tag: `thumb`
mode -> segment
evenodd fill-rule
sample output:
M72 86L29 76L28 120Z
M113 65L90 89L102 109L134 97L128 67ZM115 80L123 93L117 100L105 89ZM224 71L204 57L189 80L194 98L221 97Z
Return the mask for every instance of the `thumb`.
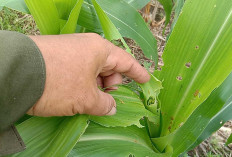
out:
M104 92L100 90L98 90L98 98L96 104L97 104L96 107L95 114L100 116L107 115L114 115L116 112L116 103L114 99L111 95Z

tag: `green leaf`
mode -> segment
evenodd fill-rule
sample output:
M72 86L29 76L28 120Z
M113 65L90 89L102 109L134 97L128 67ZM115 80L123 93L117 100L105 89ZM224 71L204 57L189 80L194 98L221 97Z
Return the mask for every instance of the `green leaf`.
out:
M193 148L199 144L204 140L209 137L212 133L219 129L226 121L232 119L232 114L231 116L232 108L232 72L229 77L224 81L222 85L213 91L210 95L207 100L206 100L198 107L184 124L175 132L174 133L174 137L170 144L173 146L174 151L174 155L178 155L183 152L189 150Z
M149 116L146 118L145 119L146 126L149 132L150 137L158 137L160 133L160 103L158 99L158 96L162 87L161 81L160 81L151 74L150 75L150 81L144 84L139 84L143 92L142 97L144 99L144 103L146 108L147 109L153 113L154 113L155 116Z
M52 34L59 34L60 32L60 24L59 15L53 0L25 0L26 3L37 24L41 34L47 35Z
M190 150L194 148L198 145L203 141L209 137L216 131L220 129L227 121L232 119L232 114L231 116L232 110L232 98L230 98L230 99L226 104L210 121L207 126L204 130L203 132L191 146L187 149Z
M92 6L91 0L85 0L81 9L79 18L77 24L87 29L97 33L100 34L103 32L95 10L93 4Z
M156 41L153 35L149 29L141 16L136 10L136 9L131 6L127 3L123 1L114 0L108 1L110 0L98 0L96 1L104 11L123 37L131 38L131 39L135 40L137 44L141 47L146 57L150 58L155 61L156 64L158 64L158 58Z
M130 89L124 86L119 86L118 90L110 92L110 93L114 98L116 101L117 107L117 111L116 115L110 116L100 116L102 117L96 116L91 116L90 119L91 120L97 123L107 127L113 127L120 126L124 127L133 125L137 125L138 127L142 127L139 121L139 120L145 116L153 116L157 118L159 117L154 115L150 112L151 111L146 110L141 100L137 94Z
M12 8L10 9L16 10L20 12L27 13L29 13L29 11L24 1L25 0L1 0L0 5L0 11L4 6L10 8Z
M151 1L149 0L123 0L135 8L139 10L141 9Z
M230 145L228 144L232 143L232 134L231 134L226 143L226 145Z
M88 125L88 115L76 115L78 116L68 117L64 118L64 117L45 118L35 117L29 119L18 125L17 128L22 138L26 144L27 148L25 151L12 155L13 156L23 156L21 157L30 156L36 157L43 156L50 156L48 157L57 156L67 156L79 139L84 132Z
M160 105L158 100L158 96L160 92L161 88L162 90L162 85L161 81L160 81L151 74L150 75L150 81L144 84L138 84L141 88L143 92L144 103L146 108L155 114L157 114L157 110L161 107L158 105Z
M65 20L67 20L69 17L71 11L74 7L76 3L77 4L78 1L76 0L53 0L55 4L59 14L59 18Z
M166 16L165 25L166 27L167 25L170 21L170 19L172 11L173 4L172 0L157 0L163 5L165 12Z
M76 27L77 27L77 23L78 19L82 4L83 4L83 0L77 0L77 1L74 7L69 14L68 20L67 21L63 28L61 30L60 34L66 34L75 33Z
M188 150L190 150L194 148L198 145L203 141L209 137L215 132L221 128L228 120L232 120L232 114L231 116L232 110L232 98L230 98L230 99L220 111L211 119L207 126L202 133L197 139L191 146Z
M44 154L44 156L50 156L48 157L55 156L53 157L60 156L67 156L69 153L73 148L75 146L79 139L85 131L88 126L89 121L88 123L89 116L87 115L76 115L78 116L69 117L64 120L59 127L57 131L58 133L50 144L49 148L47 150Z
M201 142L207 138L214 132L218 129L228 120L232 118L231 114L232 108L231 102L232 100L232 72L230 75L223 83L220 87L213 91L206 101L203 102L193 113L188 119L185 123L180 124L181 127L172 133L166 136L151 139L158 150L162 152L168 144L173 147L174 155L172 156L176 156L181 153L186 152L192 149L196 146L200 144ZM224 105L224 108L221 107Z
M132 56L130 48L128 46L117 29L111 21L107 16L106 14L101 8L95 0L92 0L92 2L96 11L102 27L104 34L106 39L110 41L120 39L123 44L125 47L127 52L131 54Z
M211 91L220 85L230 73L232 69L231 59L232 55L232 49L231 45L232 39L232 1L228 0L223 3L219 0L208 0L204 1L198 0L187 0L182 11L182 12L166 46L163 57L164 61L164 65L158 79L163 81L163 89L160 94L160 99L162 103L162 129L161 136L164 136L177 129L181 123L186 121L193 111L210 95Z
M171 156L172 150L171 148L168 148L164 154L159 154L154 152L152 144L146 131L144 128L138 128L134 126L128 127L124 127L106 128L96 124L92 123L90 125L80 140L74 148L69 155L69 157L104 157L108 156L117 157L124 157L132 155L139 157L143 157L147 156L154 157L166 157Z
M80 15L78 22L78 24L94 32L101 34L102 32L102 30L99 22L95 10L94 12L94 8L90 0L85 0L84 3L84 4L81 10ZM150 1L148 0L126 0L126 2L137 9L141 9L144 6ZM112 5L111 8L113 7ZM121 29L120 26L119 28Z
M19 120L14 123L14 125L18 125L27 120L33 117L33 116L26 114L24 116L19 119Z

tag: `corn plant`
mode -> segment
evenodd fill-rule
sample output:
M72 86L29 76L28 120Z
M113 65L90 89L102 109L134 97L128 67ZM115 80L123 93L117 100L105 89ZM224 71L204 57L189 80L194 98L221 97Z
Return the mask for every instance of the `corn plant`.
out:
M105 116L101 117L85 115L78 115L71 117L54 117L50 118L32 117L27 117L17 123L17 128L27 146L27 150L11 156L88 156L98 157L113 156L161 157L178 156L195 147L217 130L227 121L232 119L232 45L232 0L187 0L176 18L176 23L168 40L163 55L164 65L160 71L156 70L151 76L151 80L145 84L137 84L133 82L128 85L120 85L118 90L110 93L115 99L117 103L117 114L113 116ZM120 39L129 54L130 50L123 37L131 38L141 47L145 55L157 64L156 41L137 10L141 8L149 2L148 0L61 0L24 0L11 0L2 2L0 6L4 6L28 13L33 15L42 34L60 34L88 32L96 32L111 41ZM172 0L159 0L163 5L167 15L167 19L170 19ZM177 0L182 6L184 1ZM232 141L230 136L228 143Z

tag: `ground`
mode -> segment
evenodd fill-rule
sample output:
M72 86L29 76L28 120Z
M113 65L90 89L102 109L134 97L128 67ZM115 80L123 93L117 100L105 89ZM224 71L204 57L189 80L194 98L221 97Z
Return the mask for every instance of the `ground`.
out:
M217 157L221 156L226 157L232 157L232 145L227 146L229 147L223 146L232 131L232 122L229 121L218 131L215 133L208 139L203 142L196 148L188 153L189 156L204 157ZM155 4L151 4L150 6L145 8L140 11L149 26L154 35L157 40L159 59L158 68L163 65L162 59L161 57L165 47L166 39L170 32L171 23L166 27L164 35L162 34L164 27L165 19L165 15L164 11L162 7L159 3L155 2ZM6 30L17 31L25 34L32 35L38 35L39 31L32 17L29 15L22 14L18 12L5 8L0 13L0 30ZM154 63L143 55L142 50L135 44L133 40L126 39L127 42L135 56L143 66L147 67L151 72L154 71ZM130 79L124 78L124 83L130 82Z

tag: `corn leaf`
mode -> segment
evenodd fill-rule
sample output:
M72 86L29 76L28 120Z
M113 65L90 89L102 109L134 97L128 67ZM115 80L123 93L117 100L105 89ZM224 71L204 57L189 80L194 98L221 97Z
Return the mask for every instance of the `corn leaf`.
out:
M91 116L90 119L91 120L97 123L107 127L113 127L120 126L124 127L128 126L135 125L139 127L143 127L142 126L139 121L145 116L153 116L157 118L159 118L159 117L151 113L150 111L146 110L139 96L134 92L130 89L124 86L119 86L119 90L110 92L110 93L114 98L116 101L117 107L117 111L116 115L110 116L101 116L103 117L95 116Z
M53 0L25 0L26 4L34 18L39 29L42 35L43 34L47 34L45 35L54 34L59 34L60 32L60 26L59 15Z
M103 31L95 10L93 4L92 6L91 0L85 0L81 9L79 18L77 23L81 26L91 31L91 32L95 32L99 34L103 33Z
M144 101L145 108L150 111L155 115L151 116L148 116L144 118L145 122L145 126L147 127L149 134L150 137L158 137L160 133L160 103L158 99L158 95L159 95L161 88L162 90L162 85L161 81L160 81L151 74L150 75L150 81L144 84L137 84L141 87L142 91L142 98Z
M227 140L226 145L230 145L228 144L232 143L232 133Z
M46 118L34 117L27 120L17 126L17 128L22 138L26 144L27 148L25 151L12 155L16 157L21 156L23 157L28 156L38 157L43 156L50 156L48 157L57 156L67 156L79 139L84 132L88 125L88 115L76 115L78 116L69 117L63 118L65 117Z
M69 16L67 21L63 28L61 30L60 34L67 34L74 33L76 29L77 25L77 23L78 19L82 4L83 4L83 0L77 0L76 4L75 5L71 11L70 13L69 11Z
M59 14L59 18L65 20L67 20L69 17L69 15L71 11L74 7L75 5L78 1L76 0L53 0L55 4Z
M182 11L182 12L166 46L163 57L164 61L164 65L158 79L163 81L164 90L161 90L160 96L162 112L162 127L161 136L164 136L176 130L181 123L185 122L194 110L210 95L211 91L220 85L230 73L232 69L231 59L232 55L232 49L231 45L232 39L232 1L227 0L223 3L219 0L208 0L204 1L198 0L187 0Z
M203 141L209 137L215 132L221 128L228 120L232 120L232 98L230 98L224 106L210 121L207 126L204 130L203 132L198 138L194 144L193 143L189 149L189 150L194 148L198 145Z
M152 75L150 73L150 81L144 84L138 84L141 88L143 92L144 101L145 107L149 110L154 113L157 113L157 111L159 108L158 96L160 92L161 88L162 90L162 85L161 81L160 81Z
M78 21L78 24L82 26L87 29L100 34L102 33L102 30L99 22L95 10L94 12L94 8L91 2L91 0L85 0L82 8L80 13L80 17ZM136 9L140 9L146 5L149 1L149 0L128 0L124 1L126 2L130 5ZM132 24L131 27L134 27ZM119 27L118 27L118 28L122 29ZM113 7L112 5L111 8ZM118 1L119 3L119 0Z
M165 12L166 16L165 25L166 27L167 25L170 21L170 19L172 11L173 4L172 0L157 0L163 5Z
M1 11L3 7L7 7L13 9L13 10L17 10L17 11L25 13L29 13L29 11L24 1L25 0L1 0L0 3L0 9Z
M182 153L192 149L199 144L222 126L227 120L232 119L231 113L232 109L231 100L232 102L232 72L229 77L224 81L222 85L213 91L210 95L207 100L202 103L193 113L186 122L181 124L181 127L172 133L166 136L151 139L158 150L162 152L167 145L172 145L174 153L173 156L176 156Z
M231 111L232 111L232 72L229 77L224 81L222 85L213 91L207 99L198 107L184 124L174 133L174 137L171 142L171 144L173 147L174 151L174 155L176 156L185 151L196 146L201 142L207 138L214 132L221 127L225 121L232 119ZM197 139L197 143L193 144Z
M220 111L211 119L207 126L202 133L192 145L187 149L189 150L193 149L202 142L209 137L215 132L221 128L228 120L232 120L232 114L231 116L232 110L232 98L230 98L230 99Z
M164 154L159 154L154 152L152 144L146 131L144 128L138 128L134 126L126 127L121 127L107 128L93 123L92 122L86 131L69 155L69 157L103 157L108 156L117 157L136 156L140 157L147 156L154 157L152 156L159 157L167 157L171 156L172 150L171 148L168 148Z

